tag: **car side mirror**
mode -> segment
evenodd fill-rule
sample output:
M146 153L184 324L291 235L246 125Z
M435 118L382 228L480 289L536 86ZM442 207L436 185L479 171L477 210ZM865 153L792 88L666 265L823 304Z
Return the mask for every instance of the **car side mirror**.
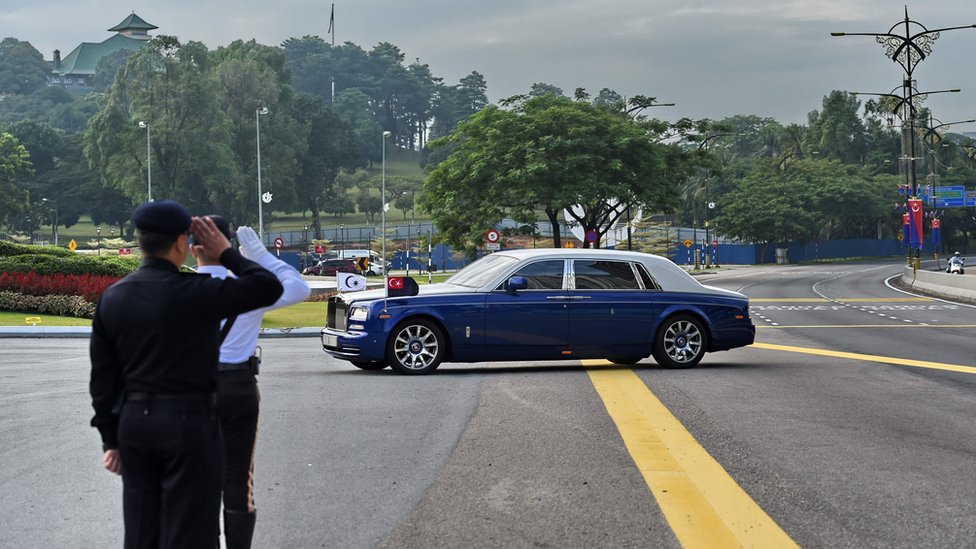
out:
M524 290L528 288L528 281L525 277L517 276L513 276L508 280L507 287L508 292L513 294L519 290Z

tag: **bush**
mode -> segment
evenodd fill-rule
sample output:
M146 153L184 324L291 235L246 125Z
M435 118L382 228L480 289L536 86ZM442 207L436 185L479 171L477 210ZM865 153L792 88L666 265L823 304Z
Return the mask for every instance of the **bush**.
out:
M61 257L70 257L74 255L69 249L55 246L43 246L20 244L12 242L0 240L0 257L7 256L35 255L37 254Z
M0 310L19 311L31 313L39 313L60 316L69 316L81 318L93 318L95 307L94 303L88 302L82 296L52 295L38 296L9 291L0 291Z
M14 255L0 258L0 272L15 273L26 273L33 272L44 275L79 275L90 274L122 277L132 272L138 268L139 260L114 256L76 256L69 251L69 256L57 256L45 254Z
M81 275L65 275L61 274L49 275L43 275L35 272L23 273L11 273L5 272L0 274L0 290L16 292L35 296L46 295L77 295L90 302L95 302L109 286L116 282L120 278L114 276L85 274Z

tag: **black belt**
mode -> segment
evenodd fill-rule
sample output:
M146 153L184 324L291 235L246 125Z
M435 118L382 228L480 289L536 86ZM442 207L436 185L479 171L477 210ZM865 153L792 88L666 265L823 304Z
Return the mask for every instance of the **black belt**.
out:
M238 363L234 363L218 362L218 372L224 372L245 371L257 375L259 370L260 358L256 356L252 356L248 360Z
M175 400L188 401L210 401L213 393L160 393L138 392L127 392L124 398L128 401L151 401L166 400L171 401Z

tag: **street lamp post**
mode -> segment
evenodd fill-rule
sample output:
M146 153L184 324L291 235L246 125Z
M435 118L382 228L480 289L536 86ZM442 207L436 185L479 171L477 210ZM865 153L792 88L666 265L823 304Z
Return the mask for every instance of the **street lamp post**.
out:
M58 246L59 243L58 238L58 224L59 226L58 217L58 206L57 201L54 201L53 218L53 232L54 246ZM48 202L48 198L42 198L42 202Z
M856 33L832 32L830 36L873 36L876 42L884 47L886 55L903 68L905 75L903 82L903 100L907 103L909 111L909 151L903 151L903 159L908 161L907 169L912 196L918 197L918 188L916 175L914 105L914 84L913 73L918 63L931 54L934 41L945 31L961 29L976 28L976 24L933 29L927 29L924 25L910 19L906 7L904 20L894 25L885 33ZM903 34L896 34L897 29L903 25ZM922 29L913 33L913 29Z
M151 143L150 124L146 121L140 121L138 124L140 128L144 128L146 130L147 148L147 159L146 163L147 173L147 202L152 202L151 185Z
M387 208L386 201L386 183L385 157L386 141L391 135L391 131L383 131L382 136L382 172L381 203L382 243L382 251L383 261L386 261L386 212ZM389 272L384 268L384 273L385 280L389 278Z
M268 114L268 107L262 107L255 110L256 130L257 169L257 177L258 215L259 237L263 245L264 242L263 235L263 202L261 182L261 155L260 132L260 116Z
M705 227L705 268L711 268L712 264L710 260L709 246L711 245L709 230L709 210L715 205L708 200L708 183L710 174L706 168L704 181L705 219L704 223ZM710 143L722 137L731 136L739 136L739 133L719 133L704 137L698 147L698 150L707 154L710 147ZM718 267L717 258L714 267Z
M101 228L99 224L97 227L96 225L97 241L97 255L100 255L101 242L101 238L100 236L101 232Z

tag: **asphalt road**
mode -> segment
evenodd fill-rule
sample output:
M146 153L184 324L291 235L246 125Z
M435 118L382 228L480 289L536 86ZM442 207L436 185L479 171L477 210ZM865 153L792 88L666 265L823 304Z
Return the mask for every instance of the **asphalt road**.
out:
M561 363L444 365L435 375L417 378L358 370L323 354L315 338L263 339L262 412L255 485L259 516L254 547L426 548L431 547L694 547L670 511L670 502L645 479L640 454L624 444L625 427L607 411L615 404L596 388L595 372L628 373L629 368ZM904 295L884 285L899 263L740 268L703 277L704 282L741 291L753 298L752 314L759 329L756 346L709 355L693 370L661 370L649 358L634 369L638 385L651 392L739 486L796 544L806 547L964 547L976 545L976 480L972 474L976 442L974 415L976 308ZM99 440L89 423L87 341L80 339L0 339L0 547L108 547L121 545L121 482L101 468Z

